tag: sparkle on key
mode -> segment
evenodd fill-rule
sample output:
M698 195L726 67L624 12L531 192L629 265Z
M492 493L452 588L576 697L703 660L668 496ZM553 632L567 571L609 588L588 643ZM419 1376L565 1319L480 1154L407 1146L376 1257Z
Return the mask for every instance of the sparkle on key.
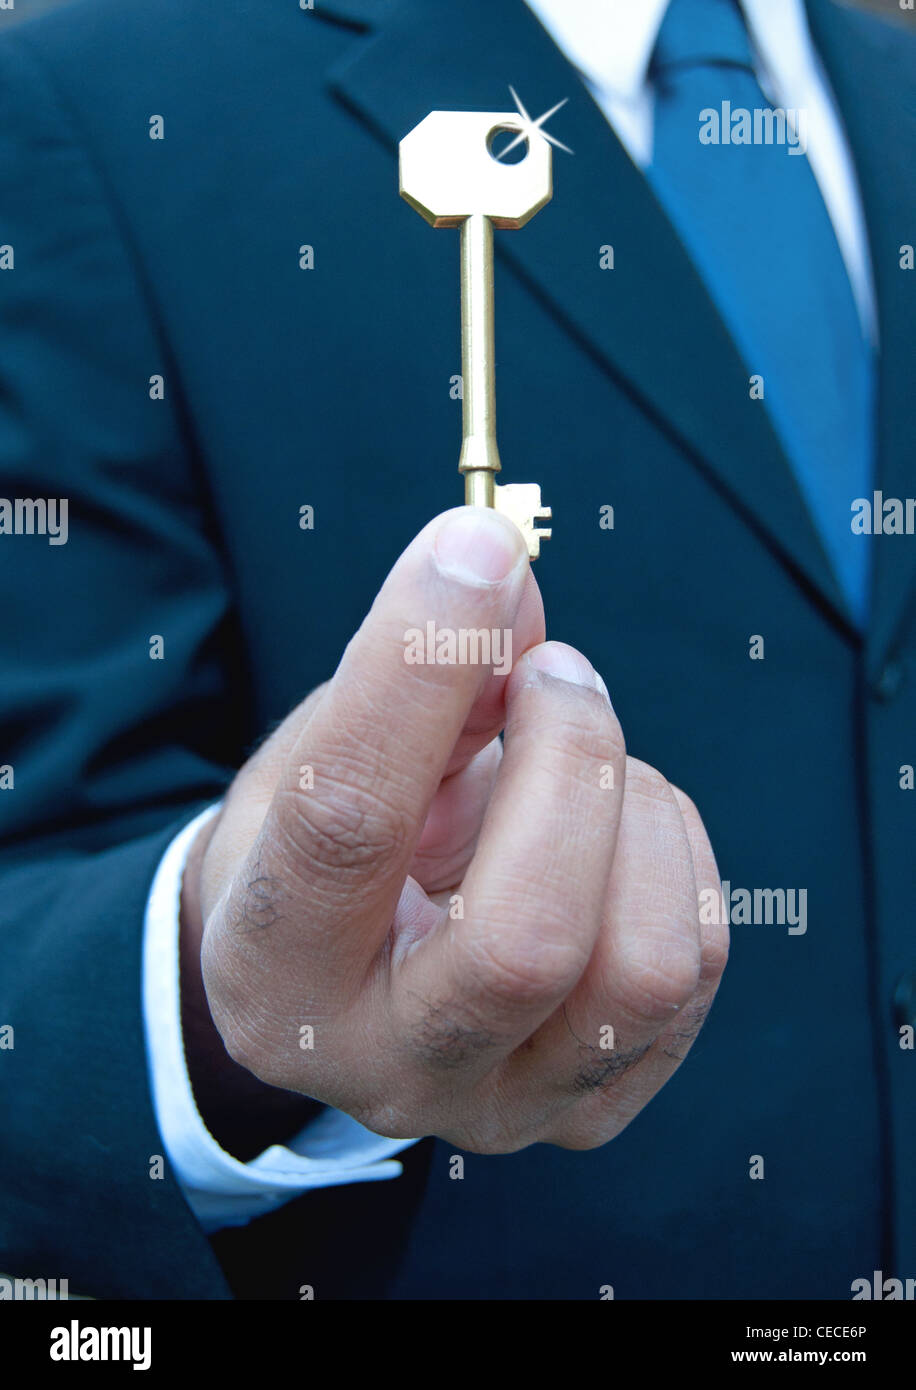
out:
M536 133L553 145L571 154L575 153L570 148L542 128L544 123L567 103L568 97L563 99L534 121L530 116L511 83L509 89L521 117L525 124L516 136L496 157L501 160L521 142L529 139L532 134Z

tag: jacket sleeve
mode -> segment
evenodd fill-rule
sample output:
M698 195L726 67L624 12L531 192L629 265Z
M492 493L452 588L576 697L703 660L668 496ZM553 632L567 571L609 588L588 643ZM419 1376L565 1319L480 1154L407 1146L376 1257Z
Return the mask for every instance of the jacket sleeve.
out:
M18 33L0 40L0 752L0 1272L23 1276L68 1278L70 1293L120 1297L228 1297L219 1267L163 1158L149 1094L141 1014L141 941L145 902L157 864L177 830L223 790L242 753L245 680L226 577L197 467L193 433L142 270L75 124Z

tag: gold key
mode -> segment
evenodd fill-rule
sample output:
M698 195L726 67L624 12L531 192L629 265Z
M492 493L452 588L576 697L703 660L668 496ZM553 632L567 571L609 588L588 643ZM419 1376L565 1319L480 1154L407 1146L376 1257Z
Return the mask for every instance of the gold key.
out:
M552 531L537 524L551 517L551 509L542 505L538 484L497 485L494 475L501 470L495 428L494 279L493 228L521 228L552 197L551 148L540 135L531 131L526 155L517 163L502 163L490 151L492 140L498 131L521 131L525 126L518 113L484 113L433 111L400 142L400 194L434 227L460 227L462 378L462 446L458 469L465 475L465 503L493 507L511 519L523 533L531 559L538 557L541 539L549 538Z

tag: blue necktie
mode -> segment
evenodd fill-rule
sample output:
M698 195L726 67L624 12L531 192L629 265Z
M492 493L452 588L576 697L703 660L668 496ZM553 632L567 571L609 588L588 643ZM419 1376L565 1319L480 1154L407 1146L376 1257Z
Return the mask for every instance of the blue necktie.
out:
M755 76L749 36L735 0L672 0L660 30L650 70L655 92L654 155L647 175L693 259L748 368L765 379L762 408L767 408L856 621L864 626L868 597L867 545L851 531L852 501L871 494L873 435L873 353L864 336L844 261L814 175L801 148L791 152L792 127L785 139L764 143L766 119L758 115L758 143L734 143L747 111L751 139L755 112L773 112Z

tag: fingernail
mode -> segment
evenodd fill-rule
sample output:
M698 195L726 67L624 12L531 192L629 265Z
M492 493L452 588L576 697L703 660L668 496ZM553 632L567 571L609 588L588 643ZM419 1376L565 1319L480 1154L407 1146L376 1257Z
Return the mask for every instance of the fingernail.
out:
M451 578L474 584L494 584L506 578L519 564L526 552L522 536L514 524L489 507L468 506L455 511L438 530L434 545L434 554L439 571Z
M599 691L610 701L606 685L587 659L574 648L564 643L548 642L527 653L525 658L534 668L570 683Z

